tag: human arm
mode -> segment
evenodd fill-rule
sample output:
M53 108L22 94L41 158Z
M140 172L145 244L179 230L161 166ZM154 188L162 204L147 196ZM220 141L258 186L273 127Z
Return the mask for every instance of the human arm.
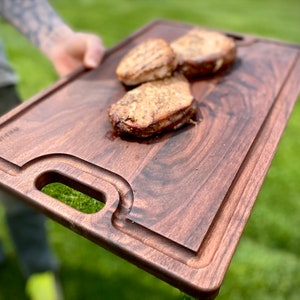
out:
M0 12L3 17L24 35L50 59L58 74L63 76L73 71L79 67L84 66L88 68L95 68L101 61L104 54L104 47L100 37L92 33L75 32L67 25L46 0L0 0Z

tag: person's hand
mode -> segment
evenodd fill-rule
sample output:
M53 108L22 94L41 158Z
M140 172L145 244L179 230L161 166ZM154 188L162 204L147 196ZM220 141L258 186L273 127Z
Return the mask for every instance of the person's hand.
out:
M95 68L101 63L105 50L101 38L95 34L78 32L74 32L69 29L61 31L55 36L48 40L48 43L44 45L43 51L51 61L59 76L65 76L80 67L83 66L87 68Z

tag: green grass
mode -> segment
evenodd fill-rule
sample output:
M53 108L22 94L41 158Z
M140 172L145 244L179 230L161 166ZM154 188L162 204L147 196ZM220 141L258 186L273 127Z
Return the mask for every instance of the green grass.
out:
M222 286L218 299L235 300L241 299L252 300L297 300L300 294L300 189L299 185L300 171L299 153L300 145L300 109L299 101L296 105L273 162ZM296 43L300 43L300 0L264 0L227 1L215 0L210 1L188 0L142 1L126 0L122 1L112 0L56 0L51 1L63 17L77 30L92 31L102 36L105 44L109 47L123 39L129 34L153 19L164 18L231 31L264 36ZM61 280L67 300L93 299L181 299L185 297L176 289L52 221L49 221L49 231L52 244L61 262ZM41 54L13 29L2 21L0 25L0 34L3 38L10 58L20 77L20 92L25 100L50 85L57 79L51 65ZM4 241L9 253L9 260L0 272L0 300L13 299L25 299L23 291L24 284L5 228L0 225L0 234L4 236ZM59 190L60 196L64 196L67 192ZM4 213L0 209L0 217Z
M76 209L81 212L88 214L95 213L99 211L104 207L104 203L85 194L73 189L70 187L59 182L54 182L47 185L43 187L42 191L46 194Z

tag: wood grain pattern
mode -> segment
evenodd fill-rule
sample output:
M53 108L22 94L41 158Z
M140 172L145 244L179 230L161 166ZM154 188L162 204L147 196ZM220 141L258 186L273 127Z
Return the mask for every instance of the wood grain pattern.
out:
M113 136L107 114L108 105L120 98L126 91L124 87L117 79L114 72L121 57L135 45L149 37L159 37L171 41L185 33L192 26L168 21L156 21L146 26L107 52L101 68L91 71L80 70L75 74L62 80L0 119L0 184L49 216L73 230L199 299L211 299L216 296L271 161L300 89L300 70L299 47L255 37L233 34L238 44L238 59L230 71L212 78L194 80L190 82L203 119L197 126L188 126L180 130L146 140L126 140ZM43 185L55 181L59 181L105 202L105 207L100 212L90 215L81 213L40 192Z

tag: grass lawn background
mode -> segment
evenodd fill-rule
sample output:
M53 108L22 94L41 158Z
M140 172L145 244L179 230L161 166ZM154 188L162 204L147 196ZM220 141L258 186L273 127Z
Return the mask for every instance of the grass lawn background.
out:
M300 107L298 102L295 107L255 206L224 281L218 299L297 300L300 294L300 189L299 185L300 171L299 153L300 145ZM50 1L67 22L77 30L91 31L101 35L106 46L112 46L140 27L154 19L163 18L225 30L275 38L300 44L300 0L266 0L226 1L216 0L210 1L188 0L141 1L93 0L56 0ZM49 231L52 244L61 262L61 278L66 300L92 299L184 299L178 290L161 281L54 222L49 220ZM19 90L25 100L55 82L57 78L50 63L16 31L5 23L0 22L0 35L5 43L8 54L20 78ZM18 267L11 244L3 223L3 211L0 209L0 233L4 238L5 245L8 250L9 258L7 263L0 271L0 300L13 299L25 299L23 290L24 282Z

